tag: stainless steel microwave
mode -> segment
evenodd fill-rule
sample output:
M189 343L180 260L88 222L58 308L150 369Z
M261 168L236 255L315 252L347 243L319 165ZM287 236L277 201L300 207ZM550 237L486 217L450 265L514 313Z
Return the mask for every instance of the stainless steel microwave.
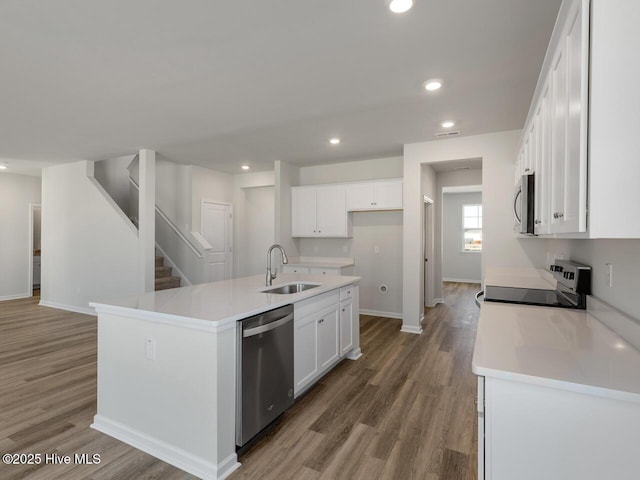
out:
M514 228L517 233L524 234L535 234L535 173L529 173L521 176L515 191L513 205L515 224Z

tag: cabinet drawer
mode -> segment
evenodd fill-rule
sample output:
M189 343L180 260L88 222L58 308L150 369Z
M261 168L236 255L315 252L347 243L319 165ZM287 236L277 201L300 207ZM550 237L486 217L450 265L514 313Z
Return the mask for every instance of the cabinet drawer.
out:
M310 273L310 271L309 267L290 265L283 265L282 270L283 273L302 273L306 274Z
M353 298L354 285L347 285L349 286L341 287L340 290L340 301L341 301Z
M340 273L340 269L338 268L330 268L316 267L312 267L308 270L310 274L325 275L339 275Z

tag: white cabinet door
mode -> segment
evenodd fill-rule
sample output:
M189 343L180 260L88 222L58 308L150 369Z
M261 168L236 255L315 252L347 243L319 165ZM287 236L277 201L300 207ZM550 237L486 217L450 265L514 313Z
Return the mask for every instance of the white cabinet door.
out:
M374 188L372 183L356 183L346 185L346 206L347 210L366 210L374 208Z
M549 234L550 200L550 184L551 132L549 85L548 82L542 93L536 117L538 138L537 143L538 145L536 158L535 177L535 234Z
M402 200L403 190L402 180L397 180L379 181L374 183L374 199L375 207L379 209L401 209L403 205Z
M330 309L323 312L319 315L316 321L318 334L318 357L319 369L321 372L337 360L339 356L339 324L338 305Z
M575 8L570 12L566 35L567 88L567 98L568 106L567 111L565 175L564 180L564 203L562 232L586 232L587 182L587 102L588 53L587 49L588 41L588 6L582 1L576 1Z
M318 371L318 330L317 317L313 315L306 318L294 320L294 375L295 387L294 389L296 394L316 378Z
M345 199L345 185L338 185L336 186L318 186L316 189L316 224L318 236L327 237L344 237L348 236L347 220L347 215Z
M551 73L552 114L551 118L552 130L551 175L551 216L550 220L551 232L561 232L564 213L564 187L566 147L567 88L566 81L567 76L566 67L566 59L564 43L561 42L559 50L554 58Z
M353 302L351 298L340 303L340 354L344 355L350 351L353 347Z
M291 207L292 237L304 237L317 236L316 227L316 187L294 187L292 190L291 199L292 203Z

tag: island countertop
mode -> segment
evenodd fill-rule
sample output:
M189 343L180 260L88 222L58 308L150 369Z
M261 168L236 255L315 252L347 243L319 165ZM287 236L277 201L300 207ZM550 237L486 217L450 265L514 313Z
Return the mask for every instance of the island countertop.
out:
M112 299L101 300L89 303L98 312L126 312L139 318L144 318L154 321L178 322L182 324L203 327L217 327L285 305L294 303L347 285L359 283L360 277L348 276L335 276L287 273L279 273L272 286L265 286L265 275L259 275L140 294ZM319 286L298 293L290 294L266 294L264 290L292 283L311 283Z

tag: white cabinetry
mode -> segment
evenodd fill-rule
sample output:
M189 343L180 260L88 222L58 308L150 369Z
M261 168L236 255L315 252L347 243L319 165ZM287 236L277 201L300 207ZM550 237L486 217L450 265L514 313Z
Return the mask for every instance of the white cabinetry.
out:
M354 286L351 285L340 289L340 349L341 355L348 353L353 347L353 324L354 320L353 309Z
M621 479L636 479L640 470L640 458L637 454L637 446L640 439L640 404L632 401L620 400L567 390L489 377L479 377L478 400L479 480L555 480L578 479L582 480Z
M340 288L294 304L294 393L296 397L311 385L347 354L349 358L354 359L360 357L359 344L359 322L357 305L358 295L358 288L355 284ZM344 313L341 307L345 307Z
M533 165L536 178L536 234L573 238L640 238L640 219L636 207L640 202L640 162L634 161L640 154L640 145L636 139L640 123L634 105L640 102L637 86L640 82L640 63L629 60L636 57L640 36L636 21L640 16L640 3L626 0L564 0L562 4L526 123L517 157L516 176L522 174L528 165Z
M524 131L518 158L519 174L535 172L536 219L536 234L587 232L587 145L589 40L589 0L565 0L549 48L539 83Z
M402 179L386 180L346 184L346 207L348 211L359 210L379 210L402 209Z
M292 237L351 237L351 223L346 211L345 200L345 185L328 185L324 186L305 186L292 188Z

